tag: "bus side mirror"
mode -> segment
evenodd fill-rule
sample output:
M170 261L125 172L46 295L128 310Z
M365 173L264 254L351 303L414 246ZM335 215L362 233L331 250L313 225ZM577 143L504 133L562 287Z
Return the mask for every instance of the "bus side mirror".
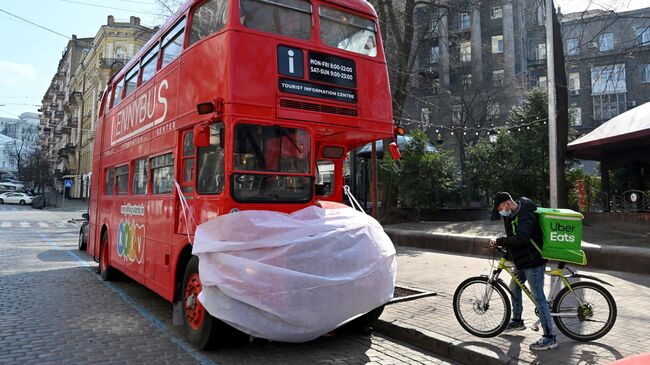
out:
M210 144L210 128L208 124L200 124L195 126L193 131L194 137L194 144L197 148L204 147L208 147Z
M390 153L393 160L397 161L398 160L401 158L401 153L399 150L399 148L396 142L391 142L388 147Z

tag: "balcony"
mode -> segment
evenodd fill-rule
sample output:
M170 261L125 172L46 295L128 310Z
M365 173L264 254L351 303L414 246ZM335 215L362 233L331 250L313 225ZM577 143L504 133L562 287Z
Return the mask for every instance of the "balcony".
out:
M68 97L68 103L72 105L77 104L77 99L81 97L81 92L77 91L74 91L70 93Z
M58 107L58 103L54 102L53 102L49 104L50 106L51 107L56 108Z
M72 128L77 128L78 126L78 117L74 116L67 118L67 125Z
M57 93L57 97L61 99L63 99L65 96L65 92L63 91L58 91Z
M119 70L120 69L128 62L128 59L124 58L100 58L100 67L104 68L115 69Z

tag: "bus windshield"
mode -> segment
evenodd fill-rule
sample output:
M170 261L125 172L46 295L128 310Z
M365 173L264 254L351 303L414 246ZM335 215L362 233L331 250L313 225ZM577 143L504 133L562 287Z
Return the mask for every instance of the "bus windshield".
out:
M337 48L374 57L377 55L377 47L375 23L371 20L325 6L319 7L320 25L320 36L324 43Z
M312 28L312 23L311 16L312 10L311 5L308 1L302 0L240 0L240 17L242 25L254 29L262 31L300 39L307 40L311 38Z
M311 143L309 134L306 130L297 128L288 128L277 125L238 124L235 130L233 169L232 196L239 202L305 202L311 199L313 188L313 178L309 175L311 171ZM277 174L268 174L268 172L277 172Z

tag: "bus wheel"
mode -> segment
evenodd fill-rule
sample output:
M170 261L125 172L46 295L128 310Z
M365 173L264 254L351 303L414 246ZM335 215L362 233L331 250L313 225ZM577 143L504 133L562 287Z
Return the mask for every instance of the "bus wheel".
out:
M113 276L113 270L110 266L110 259L109 261L110 256L109 251L110 253L108 238L106 233L103 233L101 239L101 243L99 265L99 272L100 276L104 281L108 281L112 280Z
M193 345L199 349L206 349L215 347L220 342L216 337L223 337L225 324L208 313L198 299L198 296L202 289L202 286L198 270L198 264L199 260L197 256L192 256L186 268L183 281L182 303L184 324L188 334L188 339Z

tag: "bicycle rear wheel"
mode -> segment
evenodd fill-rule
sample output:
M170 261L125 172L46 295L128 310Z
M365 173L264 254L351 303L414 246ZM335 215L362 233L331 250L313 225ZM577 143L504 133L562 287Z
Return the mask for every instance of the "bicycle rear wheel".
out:
M617 315L617 309L616 304L612 296L605 288L598 284L591 282L578 282L571 285L571 291L568 287L564 287L558 294L553 303L552 312L561 314L558 316L553 316L555 323L560 331L570 338L580 341L590 341L600 338L609 332L615 323Z
M456 290L453 299L453 305L454 313L459 323L465 330L474 335L480 337L492 337L497 335L503 331L509 323L511 315L511 306L506 292L500 285L496 284L491 286L492 290L484 305L482 303L489 287L487 277L472 277L462 282Z

